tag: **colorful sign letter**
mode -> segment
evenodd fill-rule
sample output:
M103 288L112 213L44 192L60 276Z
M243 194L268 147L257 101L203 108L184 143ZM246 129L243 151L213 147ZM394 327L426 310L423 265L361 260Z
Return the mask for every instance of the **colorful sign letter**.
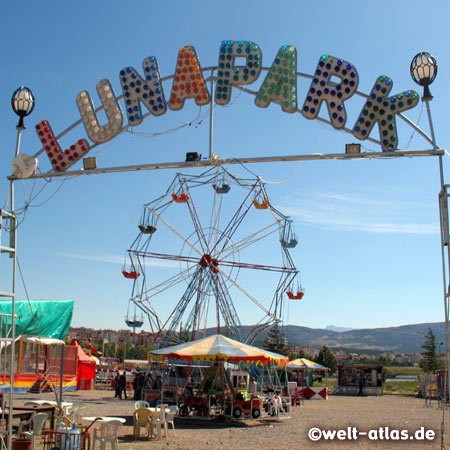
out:
M35 127L40 140L48 156L55 171L65 171L76 162L89 152L89 143L84 139L80 139L63 152L58 142L48 121L44 120L39 123Z
M258 77L261 70L262 58L262 54L258 45L250 41L223 41L221 44L219 58L219 64L215 96L216 103L220 105L225 105L229 103L231 96L232 85L245 85L253 83ZM245 58L245 66L239 66L235 65L235 58Z
M273 101L278 101L281 105L283 112L294 113L297 109L297 78L296 74L297 66L297 53L294 46L283 45L280 49L262 85L255 98L255 104L260 107L267 107Z
M210 102L210 95L207 89L199 61L194 47L186 46L179 50L171 96L169 106L171 110L178 110L182 109L186 98L194 98L197 105L204 106Z
M157 60L154 56L150 56L143 61L143 66L145 74L145 79L142 78L133 67L126 67L120 71L120 79L125 99L125 104L129 125L138 125L143 121L143 117L140 103L142 102L153 115L158 116L164 114L167 108L157 62Z
M342 129L345 125L347 117L344 101L352 96L357 90L359 79L356 69L349 63L343 60L327 55L322 55L318 65L306 99L303 106L303 116L309 119L313 119L318 116L322 102L326 102L331 123L335 129ZM338 84L332 81L332 76L341 79L341 83Z
M106 78L97 84L97 91L103 105L108 121L106 125L100 125L98 118L96 114L92 99L87 91L83 91L76 96L76 101L88 136L94 143L104 143L115 137L121 131L123 124L123 116L122 111L110 82Z
M419 95L414 90L405 91L399 94L388 97L393 85L392 80L386 76L380 76L375 83L367 100L353 128L353 135L357 138L363 140L368 138L375 124L378 123L379 127L380 139L383 151L396 151L398 144L396 122L395 115L412 108L416 106L419 100Z

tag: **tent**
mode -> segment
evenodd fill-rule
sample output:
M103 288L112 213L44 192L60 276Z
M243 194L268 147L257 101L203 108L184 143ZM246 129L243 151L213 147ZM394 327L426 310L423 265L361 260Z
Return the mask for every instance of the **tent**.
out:
M16 300L15 303L16 325L15 335L27 335L58 339L64 339L69 329L72 317L74 302L73 300ZM0 301L0 314L11 314L12 310L12 301ZM10 317L7 329L11 328L10 327L11 318Z
M264 365L274 363L281 366L285 364L290 360L287 357L239 342L219 334L215 334L198 340L156 350L149 351L149 358L172 359L180 359L196 361L226 361L231 363L242 362L252 363Z
M76 384L76 358L74 353L64 349L64 340L69 329L72 317L74 300L15 300L15 312L16 316L15 327L16 342L15 347L15 362L14 391L26 391L33 389L41 392L51 385L55 386L59 384L66 389L74 389ZM12 301L1 301L0 306L0 331L1 337L10 336L12 322L11 318L12 308ZM2 377L2 384L9 384L9 372ZM5 353L4 358L8 359L9 355ZM64 362L63 368L61 362L63 358ZM10 352L6 347L5 352ZM6 392L10 388L4 388Z
M300 358L289 362L286 366L287 369L307 369L315 371L329 371L330 369L324 366L309 360L305 358Z
M288 363L285 367L288 370L292 370L293 372L297 372L297 386L299 382L299 375L302 374L301 381L302 386L300 390L300 395L307 399L328 399L328 374L329 368L304 358L299 358ZM312 386L312 372L321 371L325 372L326 382L325 387L316 387ZM304 371L308 376L307 386L302 385L306 380L303 376Z
M87 355L82 348L74 338L70 345L72 346L76 346L77 350L77 390L93 390L96 370L96 358Z

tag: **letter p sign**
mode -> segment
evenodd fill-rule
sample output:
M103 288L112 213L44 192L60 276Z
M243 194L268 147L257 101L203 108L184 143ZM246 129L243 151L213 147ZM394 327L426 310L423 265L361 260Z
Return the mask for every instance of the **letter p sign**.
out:
M261 71L262 58L262 54L258 45L249 41L223 41L221 44L219 57L218 72L215 95L215 102L220 105L225 105L230 102L232 86L252 84L258 78ZM235 65L235 58L241 58L245 59L245 65Z

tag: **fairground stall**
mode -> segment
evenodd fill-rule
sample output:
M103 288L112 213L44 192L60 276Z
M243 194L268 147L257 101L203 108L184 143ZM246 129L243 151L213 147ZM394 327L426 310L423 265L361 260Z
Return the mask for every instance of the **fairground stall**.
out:
M104 357L103 356L99 358L95 376L95 381L94 385L96 390L109 390L113 388L114 380L120 366L120 361L118 358Z
M182 400L179 406L179 416L186 418L198 418L211 419L219 416L232 417L237 419L244 417L259 418L264 411L277 416L288 411L290 401L283 408L282 399L273 392L269 392L263 397L249 391L245 387L250 377L240 373L230 377L230 373L226 369L225 364L235 364L244 363L248 365L263 366L270 363L282 366L287 362L288 358L256 347L250 346L218 334L206 338L161 349L150 351L151 356L163 359L181 360L196 362L208 362L213 364L204 371L203 377L199 389L185 389ZM232 377L240 385L238 389L233 385Z
M338 385L334 392L335 394L352 395L368 395L375 396L382 395L383 391L383 385L382 366L374 365L338 365Z
M16 337L12 346L9 332L11 325L11 302L0 302L0 330L5 351L3 351L0 365L1 385L5 386L3 392L9 392L10 376L10 360L11 350L14 350L14 391L29 391L41 392L51 389L75 390L77 386L77 356L76 349L71 349L65 346L63 341L69 329L73 310L73 301L35 300L30 301L22 300L16 300L15 304L16 324Z
M285 366L287 371L289 372L289 388L291 396L303 399L312 400L324 400L328 399L328 376L329 368L304 358L300 358L290 362ZM325 376L325 386L314 386L314 381L318 374Z

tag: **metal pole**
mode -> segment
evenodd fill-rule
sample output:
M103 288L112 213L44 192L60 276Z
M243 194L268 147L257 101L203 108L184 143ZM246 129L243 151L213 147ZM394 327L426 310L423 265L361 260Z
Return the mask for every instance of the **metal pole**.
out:
M61 354L60 373L60 391L59 395L60 399L59 398L61 405L63 401L63 383L64 363L64 359L65 345L63 342Z
M8 415L8 433L7 446L9 450L12 450L12 432L13 410L14 395L15 347L15 296L16 274L17 246L17 219L14 214L14 180L10 180L10 212L15 216L11 219L10 223L13 228L10 233L11 242L9 246L15 250L10 256L13 258L12 275L12 305L11 312L12 316L11 335L10 374L9 410ZM19 153L21 134L23 127L17 125L17 137L15 153L15 157L17 157Z
M209 132L209 160L213 160L213 121L214 99L214 69L212 69L211 72L211 102L210 111Z
M443 272L444 305L444 309L446 332L445 342L446 358L445 357L447 375L444 379L444 390L443 395L444 405L447 405L447 395L446 391L448 386L450 386L450 377L449 340L449 299L450 290L447 286L447 272L450 259L450 243L446 241L445 236L448 235L448 229L444 231L444 227L448 227L448 217L444 219L444 214L447 210L447 207L443 208L442 202L445 201L447 203L446 187L444 183L444 176L442 155L439 155L439 171L441 188L439 198L440 225L441 237L442 268ZM436 151L437 147L436 142L430 107L428 98L427 100L425 100L430 129L433 146ZM445 253L445 246L447 246L447 256Z
M37 173L28 177L27 180L43 178L47 179L61 177L73 177L83 175L91 175L103 173L120 173L134 171L186 168L222 166L226 165L262 163L267 162L283 162L302 161L325 160L344 160L385 158L438 156L445 154L445 150L440 148L428 150L411 150L405 151L399 150L391 152L377 152L355 153L348 154L344 153L331 154L329 153L319 153L257 157L226 158L224 159L216 157L212 160L204 160L188 162L184 161L163 163L155 163L92 169L86 170L62 171L58 172L52 171L44 173ZM15 176L9 176L8 180L17 179Z

